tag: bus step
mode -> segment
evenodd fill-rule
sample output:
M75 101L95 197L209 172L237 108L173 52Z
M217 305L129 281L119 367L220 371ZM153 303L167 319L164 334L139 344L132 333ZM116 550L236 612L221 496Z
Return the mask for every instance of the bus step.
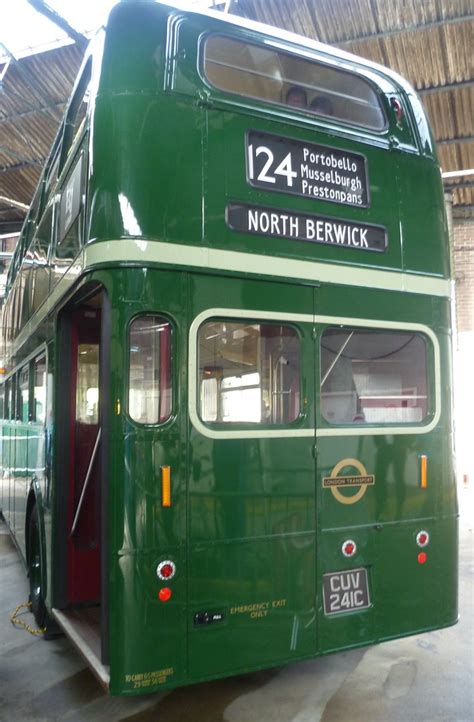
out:
M104 688L108 691L110 680L110 668L102 664L100 660L100 631L99 620L94 618L90 610L85 609L81 610L68 610L62 611L52 608L52 615L65 634L71 641L77 649Z

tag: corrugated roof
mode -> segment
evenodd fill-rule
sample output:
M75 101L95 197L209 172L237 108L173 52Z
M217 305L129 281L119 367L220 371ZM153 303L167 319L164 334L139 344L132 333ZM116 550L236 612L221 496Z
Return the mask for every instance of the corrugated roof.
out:
M32 55L10 63L0 88L0 195L25 203L30 203L44 163L56 133L81 62L83 53L73 43L43 53ZM0 230L3 222L24 219L24 213L5 203L0 203Z

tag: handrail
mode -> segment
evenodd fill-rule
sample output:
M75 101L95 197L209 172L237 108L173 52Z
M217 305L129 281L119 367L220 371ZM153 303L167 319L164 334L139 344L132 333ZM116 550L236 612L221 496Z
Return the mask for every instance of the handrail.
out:
M320 388L322 388L328 377L332 371L349 342L354 334L354 331L351 331L346 340L341 347L336 357L332 363L321 381Z
M70 534L70 538L74 535L85 495L85 494L92 470L96 455L100 439L101 433L101 429L99 428L94 446L88 468L81 494L76 511L73 523Z

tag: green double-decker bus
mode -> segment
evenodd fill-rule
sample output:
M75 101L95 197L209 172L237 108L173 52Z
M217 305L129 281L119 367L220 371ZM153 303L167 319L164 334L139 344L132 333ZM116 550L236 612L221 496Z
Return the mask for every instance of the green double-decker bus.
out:
M391 71L333 48L230 16L150 2L121 2L113 9L106 28L90 46L25 223L10 269L3 319L7 371L3 387L1 509L29 571L32 608L39 626L65 631L112 694L137 694L264 668L451 625L457 620L457 507L452 455L449 254L440 171L424 111L410 86Z

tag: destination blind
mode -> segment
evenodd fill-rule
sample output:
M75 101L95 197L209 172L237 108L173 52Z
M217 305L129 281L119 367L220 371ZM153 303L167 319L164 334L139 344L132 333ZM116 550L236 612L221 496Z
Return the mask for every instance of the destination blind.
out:
M280 238L284 238L349 248L364 251L384 252L387 247L387 234L384 227L360 223L318 215L299 213L274 208L236 203L229 203L226 208L226 224L234 231Z
M250 130L246 137L247 159L247 181L252 186L326 201L364 208L369 207L369 201L366 160L363 155L348 151L299 141Z

